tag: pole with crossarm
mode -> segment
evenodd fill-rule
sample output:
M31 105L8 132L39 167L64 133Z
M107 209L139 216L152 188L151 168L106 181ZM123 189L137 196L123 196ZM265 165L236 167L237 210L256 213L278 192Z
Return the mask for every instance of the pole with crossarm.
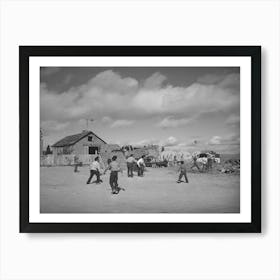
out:
M87 129L88 131L89 122L93 122L95 120L93 118L89 119L87 117L86 121Z

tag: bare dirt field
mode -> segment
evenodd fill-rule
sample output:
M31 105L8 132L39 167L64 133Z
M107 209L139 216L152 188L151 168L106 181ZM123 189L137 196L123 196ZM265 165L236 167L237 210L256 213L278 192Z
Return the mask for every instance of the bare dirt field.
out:
M89 168L86 166L79 168L79 173L74 173L71 166L64 167L41 167L40 207L41 213L238 213L240 210L240 179L239 175L196 173L188 173L189 183L176 183L178 176L174 169L166 168L148 168L143 177L138 177L128 178L126 172L119 174L119 185L126 189L117 195L112 195L109 183L109 172L102 177L103 183L99 184L86 184L89 174Z

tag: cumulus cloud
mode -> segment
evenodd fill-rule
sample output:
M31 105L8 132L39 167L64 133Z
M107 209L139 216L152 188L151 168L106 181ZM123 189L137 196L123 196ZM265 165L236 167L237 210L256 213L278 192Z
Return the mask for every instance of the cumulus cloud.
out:
M112 123L111 126L113 128L126 127L131 125L135 122L131 120L126 120L122 119L124 120L117 120Z
M138 83L135 79L129 78L121 78L118 74L111 71L105 71L90 79L87 83L77 87L71 87L68 91L60 93L49 91L44 83L41 84L41 118L44 120L48 119L63 120L73 120L86 117L93 114L95 117L125 112L127 106L132 113L131 103L131 99L137 88Z
M89 81L87 85L87 89L85 90L89 90L95 88L96 88L106 93L112 93L114 92L120 94L124 94L134 92L138 87L138 81L135 79L128 77L123 78L117 73L111 70L107 70L98 74Z
M177 119L172 116L168 116L158 123L157 126L161 127L162 128L173 128L183 126L188 124L194 120L191 118L185 118Z
M168 146L166 147L170 146L174 146L178 144L179 142L176 137L172 136L168 137L166 140L160 141L160 145L163 146Z
M221 144L221 140L223 139L219 136L214 136L209 140L209 144L212 145L217 145Z
M240 138L239 134L229 134L231 135L223 136L224 137L218 136L214 136L205 144L210 145L239 145L240 143Z
M165 80L168 79L165 76L157 72L151 76L146 79L144 83L144 88L149 89L153 89L160 88Z
M138 110L140 110L146 114L181 114L189 117L195 114L222 111L228 112L238 108L239 104L239 95L234 90L221 87L217 85L206 85L195 83L187 87L174 87L170 85L156 90L150 90L142 89L136 94L132 101L132 106Z
M130 117L134 119L141 118L149 118L154 115L180 115L181 120L169 117L165 122L166 126L176 126L186 123L188 118L194 114L198 115L203 113L221 111L233 113L239 109L239 94L236 94L238 90L231 85L238 82L232 80L227 74L222 81L216 84L204 84L196 82L187 87L176 87L171 85L163 86L163 81L167 78L157 72L144 82L144 86L139 86L139 82L135 79L128 77L122 77L114 71L109 70L100 73L84 84L70 89L61 93L49 91L46 84L41 83L41 116L42 120L54 120L59 121L74 120L94 115L95 118L101 118L105 115L114 119L116 117L120 119Z

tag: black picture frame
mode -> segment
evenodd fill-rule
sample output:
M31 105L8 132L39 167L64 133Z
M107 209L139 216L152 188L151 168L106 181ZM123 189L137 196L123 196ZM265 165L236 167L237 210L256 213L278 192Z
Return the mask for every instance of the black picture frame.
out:
M103 233L215 233L261 233L261 46L19 46L19 91L20 109L19 113L20 117L20 233L26 233ZM251 58L251 143L251 223L31 223L29 220L29 58L33 56L147 56L247 56Z

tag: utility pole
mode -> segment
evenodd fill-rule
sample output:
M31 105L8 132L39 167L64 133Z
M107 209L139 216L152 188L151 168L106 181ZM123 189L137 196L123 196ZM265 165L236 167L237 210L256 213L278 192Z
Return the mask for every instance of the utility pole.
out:
M86 127L88 131L89 126L89 122L93 122L95 120L93 118L89 119L87 117L86 122Z

